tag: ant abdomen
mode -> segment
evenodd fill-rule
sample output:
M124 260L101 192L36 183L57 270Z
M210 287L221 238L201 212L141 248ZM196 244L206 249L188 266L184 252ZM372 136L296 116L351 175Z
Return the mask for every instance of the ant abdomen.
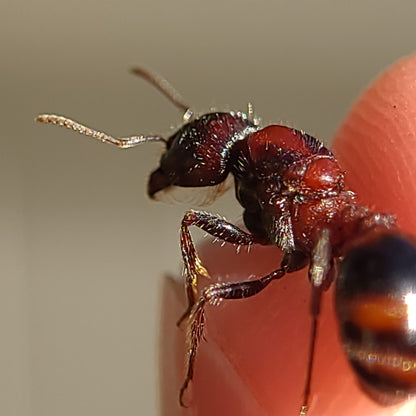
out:
M381 234L375 233L367 241L351 249L340 264L340 272L337 281L336 298L337 312L341 327L342 340L349 359L361 383L371 396L383 403L388 404L402 399L416 392L416 245L403 235L388 233Z

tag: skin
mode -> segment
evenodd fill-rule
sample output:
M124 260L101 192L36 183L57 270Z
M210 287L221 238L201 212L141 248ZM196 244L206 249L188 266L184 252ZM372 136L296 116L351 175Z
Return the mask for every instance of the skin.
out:
M189 405L187 410L179 407L177 395L183 376L184 350L184 332L175 328L175 321L184 309L183 290L174 280L167 280L163 293L161 351L162 415L237 415L241 416L274 415L299 415L306 371L307 349L309 334L309 286L305 269L273 283L257 296L240 301L225 301L218 307L207 306L205 337L207 342L202 341L198 353L194 378L184 399ZM416 55L398 62L376 80L354 106L336 135L332 149L346 173L347 185L358 193L361 202L381 212L393 213L397 216L400 228L406 233L416 235L416 217L414 210L416 197ZM359 414L372 415L416 415L416 404L412 401L393 406L383 407L371 400L362 390L344 355L338 336L338 329L333 306L333 294L331 288L324 296L317 343L308 415L327 415L350 416ZM273 247L255 247L248 253L244 250L237 255L234 247L206 243L199 250L203 263L209 271L213 282L218 280L237 281L262 276L279 266L280 257L279 250Z

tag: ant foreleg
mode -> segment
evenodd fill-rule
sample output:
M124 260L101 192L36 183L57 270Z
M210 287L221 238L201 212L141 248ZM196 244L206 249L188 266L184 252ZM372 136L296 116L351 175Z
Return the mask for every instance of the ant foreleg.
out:
M197 298L197 280L198 276L209 277L209 274L202 264L197 254L189 229L190 226L194 225L220 240L237 245L250 245L257 242L253 236L228 222L223 218L208 213L203 211L195 211L191 210L185 213L181 226L181 234L180 238L182 255L184 264L185 283L185 287L188 303L188 307L179 320L178 325L189 316Z
M188 354L186 366L186 376L181 388L179 399L181 406L184 406L183 396L189 384L193 377L194 365L197 351L200 340L203 334L205 320L204 309L206 303L213 304L217 304L221 301L227 299L240 299L249 297L258 293L262 290L272 281L282 278L286 273L286 268L280 268L265 276L257 280L253 280L241 282L229 283L219 283L211 285L204 289L200 298L193 306L187 328L187 347Z

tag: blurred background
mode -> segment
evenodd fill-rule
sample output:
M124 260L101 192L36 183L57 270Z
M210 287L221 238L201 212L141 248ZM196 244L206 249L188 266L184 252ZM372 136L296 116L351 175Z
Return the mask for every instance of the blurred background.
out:
M245 110L249 100L264 123L281 122L303 129L328 143L355 98L376 75L394 61L416 49L416 2L364 1L338 2L328 1L176 1L142 0L113 2L93 0L14 2L7 0L1 5L0 30L1 60L1 179L0 374L0 414L9 416L158 415L158 344L162 285L167 274L178 275L181 271L178 232L182 214L191 204L166 205L149 201L144 194L148 175L156 165L161 148L153 143L126 152L56 127L37 125L32 121L39 112L61 113L113 135L156 134L168 135L181 122L181 114L153 88L127 71L134 65L143 65L164 75L180 91L197 112L219 109ZM242 214L231 193L208 209L238 223Z

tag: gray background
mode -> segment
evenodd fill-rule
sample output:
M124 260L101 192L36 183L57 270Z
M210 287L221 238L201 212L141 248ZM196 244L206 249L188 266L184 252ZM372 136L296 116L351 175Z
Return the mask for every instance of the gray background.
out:
M157 348L162 278L167 272L179 273L178 227L182 212L191 205L169 205L151 203L144 195L147 175L155 165L160 149L156 143L125 152L57 128L35 125L32 120L38 112L62 113L112 134L156 133L167 134L180 123L180 113L158 93L126 71L139 63L163 73L183 94L197 111L207 111L211 107L244 110L249 99L265 122L287 122L328 141L356 96L379 71L416 48L416 2L360 1L274 1L119 1L8 1L2 3L0 17L1 75L1 170L0 383L0 414L41 416L158 415ZM211 208L233 220L240 219L240 211L230 194Z

